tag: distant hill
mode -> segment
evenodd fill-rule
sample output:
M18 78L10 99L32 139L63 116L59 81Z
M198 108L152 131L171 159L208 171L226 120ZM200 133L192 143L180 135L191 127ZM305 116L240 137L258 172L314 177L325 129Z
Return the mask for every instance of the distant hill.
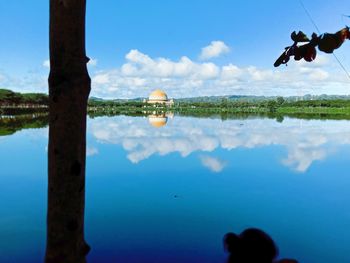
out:
M274 100L282 96L261 96L239 95L228 95L224 96L202 96L198 97L178 98L173 99L178 102L184 102L188 103L195 102L220 102L223 100L234 101L257 102L272 100ZM303 96L290 96L282 97L287 101L313 100L350 100L350 95L328 95L324 94L320 95L312 95L308 94ZM94 97L90 97L91 100L100 101L128 102L133 101L143 101L145 98L139 97L141 98L125 99L105 99Z
M89 100L100 102L106 101L119 102L123 102L138 101L142 101L146 98L139 97L141 98L124 99L105 99L97 97L92 96L88 98L90 99Z
M20 93L5 89L0 89L0 105L9 104L43 104L48 105L48 95L41 93ZM224 100L231 101L259 102L263 101L274 100L280 96L260 96L238 95L228 95L224 96L203 96L199 97L179 98L174 101L181 102L185 102L189 103L194 102L220 102ZM350 100L350 95L312 95L308 94L303 96L292 96L282 97L287 101L314 100ZM139 102L144 101L142 97L130 99L105 99L97 97L91 96L89 99L92 101L101 102L105 101L114 102Z
M259 96L239 95L229 95L225 96L206 96L200 97L184 98L176 99L176 101L181 102L219 102L223 100L234 101L235 101L258 102L272 100L274 100L281 96ZM311 100L335 100L339 99L344 100L350 100L350 96L348 95L314 95L306 94L308 95L300 96L291 96L283 97L286 101L290 101Z
M33 105L47 105L48 103L48 97L46 94L38 93L24 93L14 92L10 90L6 89L0 89L0 106L21 105L28 105L26 106Z

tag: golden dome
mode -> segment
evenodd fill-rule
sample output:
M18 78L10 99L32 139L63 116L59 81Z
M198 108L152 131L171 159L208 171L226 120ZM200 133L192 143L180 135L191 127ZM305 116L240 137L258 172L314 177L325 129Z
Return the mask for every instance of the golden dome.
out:
M167 101L168 99L167 94L163 91L158 89L158 90L153 91L149 96L149 101Z
M158 116L153 115L149 116L149 123L154 127L158 128L166 125L167 121L167 117L162 116Z

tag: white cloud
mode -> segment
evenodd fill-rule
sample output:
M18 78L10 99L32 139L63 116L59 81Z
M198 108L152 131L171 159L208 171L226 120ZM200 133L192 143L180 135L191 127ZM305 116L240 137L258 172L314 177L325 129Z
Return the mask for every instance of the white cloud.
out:
M149 56L142 53L137 50L133 49L135 50L132 50L126 55L126 59L131 62L138 64L148 65L153 63L153 61Z
M223 54L230 52L230 49L224 42L220 41L212 41L211 44L203 48L199 57L202 60L207 60L213 58L218 57Z
M42 65L47 68L50 68L50 60L48 59L46 60L44 60Z
M244 71L237 66L232 64L227 65L222 67L221 75L221 79L224 80L233 80L237 79L242 76L243 72Z
M282 160L282 163L293 168L297 171L300 172L304 172L311 166L314 161L319 161L325 159L327 156L327 151L324 149L312 149L298 148L299 147L292 149L288 154L287 158Z
M186 77L192 79L211 79L217 77L219 73L219 67L212 63L196 63L190 60L188 57L184 56L178 61L172 61L168 59L164 58L158 58L152 59L147 55L137 50L132 50L126 55L127 63L121 67L121 74L125 76L136 76L166 78L175 78Z
M301 67L300 68L300 73L305 74L310 74L310 79L316 81L321 81L325 80L329 77L329 73L324 70L319 68Z
M213 172L217 172L216 173L220 172L224 169L227 164L226 162L221 160L217 158L212 157L205 155L201 155L203 156L200 156L201 163L206 167Z
M176 61L166 58L153 58L135 49L127 53L125 57L126 61L120 68L98 71L93 74L92 93L95 96L110 98L124 98L147 97L150 92L157 88L164 89L170 97L176 98L198 96L229 95L279 95L283 96L309 94L348 94L350 84L342 72L324 55L319 55L315 61L311 63L301 61L293 62L287 67L273 68L264 69L253 66L240 67L231 63L225 65L203 62L196 62L185 56Z
M93 58L91 58L88 63L88 65L93 67L97 66L98 60Z
M111 74L105 73L101 74L99 74L95 75L92 79L92 82L96 84L96 85L105 84L109 83L110 79L109 75Z
M92 78L93 90L96 96L125 98L147 96L154 88L161 88L166 90L169 96L173 97L177 94L181 96L192 96L189 93L190 89L197 88L199 89L208 83L213 82L220 77L220 67L212 63L197 63L185 56L181 57L177 62L166 58L153 58L137 50L132 50L125 55L126 61L119 69L108 70L96 72Z
M97 155L99 152L97 148L93 147L91 147L87 146L86 151L86 155L90 157L91 156Z
M348 94L350 89L350 82L344 73L328 55L321 54L311 63L303 61L291 61L287 67L273 68L271 61L271 67L263 68L252 65L246 66L240 66L232 63L224 64L191 60L188 56L183 56L176 60L163 57L154 58L134 48L126 54L124 63L119 67L107 70L97 70L91 67L98 64L96 58L90 61L90 74L92 79L92 91L90 95L105 98L126 98L147 97L152 90L159 88L165 90L169 96L175 98L201 96L228 95L245 95L284 96L310 94ZM23 75L11 76L1 71L0 86L18 91L27 92L31 91L40 92L47 92L47 70ZM49 61L43 61L43 67L49 67Z

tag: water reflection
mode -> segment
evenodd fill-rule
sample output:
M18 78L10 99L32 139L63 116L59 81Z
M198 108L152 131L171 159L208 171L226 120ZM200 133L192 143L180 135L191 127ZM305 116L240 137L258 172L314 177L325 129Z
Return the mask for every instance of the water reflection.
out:
M350 124L346 121L309 121L286 118L279 124L275 119L241 118L223 121L215 118L167 117L167 124L158 129L150 125L147 116L134 117L118 116L89 119L89 126L87 155L92 157L88 159L86 222L85 230L88 242L93 249L85 256L89 249L84 240L84 213L77 208L84 202L83 193L75 190L82 184L70 184L64 180L52 181L53 188L49 197L48 233L44 220L46 216L46 157L47 129L22 131L12 135L0 137L2 156L0 230L4 238L0 239L0 262L42 262L45 251L45 235L48 234L46 262L70 262L61 259L75 252L73 262L201 262L206 263L225 262L226 257L222 248L222 236L233 229L238 233L249 227L258 227L270 234L280 249L280 255L294 257L303 262L350 262L347 245L349 241L349 214L343 206L349 202L349 179L347 172ZM10 134L24 128L46 127L46 122L14 119L3 120L12 124ZM292 174L289 169L307 171L311 166L308 176L282 176ZM317 162L324 159L323 165Z
M314 162L323 161L336 152L340 146L350 144L350 125L348 121L336 120L308 120L285 118L281 124L274 119L245 117L245 119L228 119L224 121L213 118L174 117L173 113L149 112L145 115L148 119L148 124L143 118L120 116L109 118L96 118L90 126L90 131L98 141L110 144L120 144L127 153L127 157L131 162L136 164L155 155L163 156L173 153L179 153L182 157L186 157L195 152L201 153L198 161L212 172L221 172L229 164L224 159L210 155L216 150L222 149L228 151L232 151L236 149L251 149L269 146L283 146L286 152L280 159L281 164L298 172L306 172ZM0 121L0 136L10 135L23 129L38 128L46 127L48 122L48 114L36 113L36 114L12 116L1 116ZM97 147L87 146L87 156L93 156L99 152Z
M200 160L203 166L208 168L211 171L217 173L221 172L227 165L227 162L216 157L214 157L207 155L201 155L200 158Z
M148 114L147 112L147 115L149 122L153 127L158 128L162 127L166 125L168 121L168 118L173 118L174 114L172 113L161 113L153 112L152 114Z
M223 170L224 162L217 159L209 159L207 154L219 149L230 151L241 148L250 149L271 146L283 146L286 151L285 157L280 158L280 163L298 172L306 172L315 161L321 161L333 154L340 145L350 144L350 123L346 121L323 121L315 120L309 121L285 118L284 122L280 123L270 119L254 119L222 121L218 119L205 119L176 117L171 122L167 122L167 126L157 130L139 118L116 117L111 119L105 118L97 119L90 125L90 131L98 141L110 144L120 144L127 153L127 157L131 162L136 164L155 155L163 156L172 153L179 153L182 157L186 157L195 152L200 152L204 154L200 159L203 165L217 171ZM155 117L159 124L166 117Z
M11 115L0 115L0 136L6 136L11 135L23 129L42 128L46 127L48 124L48 115L45 113L36 113L32 114L20 115L15 116Z

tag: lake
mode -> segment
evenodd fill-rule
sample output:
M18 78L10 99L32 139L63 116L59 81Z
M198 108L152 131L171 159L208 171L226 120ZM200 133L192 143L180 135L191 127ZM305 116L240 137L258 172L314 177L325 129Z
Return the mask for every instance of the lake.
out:
M226 256L222 245L223 236L228 232L238 233L247 228L254 227L264 230L271 236L279 247L280 257L294 258L307 263L350 263L348 248L350 241L350 210L346 208L350 201L350 120L307 120L288 118L280 120L259 117L233 118L224 121L218 118L199 118L175 116L171 115L165 116L133 117L121 116L88 118L85 229L85 238L91 249L87 258L88 262L139 262L195 262L208 263L225 262ZM0 173L0 262L43 262L45 253L47 192L47 151L48 129L45 125L25 125L7 128L3 123L0 139L1 168Z

